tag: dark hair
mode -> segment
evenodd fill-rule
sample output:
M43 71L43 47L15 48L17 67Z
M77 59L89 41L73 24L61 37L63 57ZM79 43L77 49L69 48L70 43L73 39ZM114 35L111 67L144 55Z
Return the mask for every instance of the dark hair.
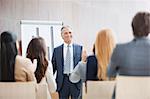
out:
M27 58L30 58L33 63L34 58L35 59L37 59L37 67L35 73L34 73L37 80L37 83L41 83L40 82L45 75L48 65L48 62L46 58L46 47L44 39L40 37L36 38L33 38L30 42L27 49Z
M93 46L92 51L94 55L95 53L95 44L93 44Z
M61 29L61 34L63 30L63 29L68 28L72 29L70 26L66 25L67 26L63 26Z
M148 35L150 32L150 13L146 12L138 12L134 17L132 21L132 25L133 33L135 37L139 37L148 36Z
M6 31L4 33L3 31L0 38L1 40L1 66L0 64L1 68L1 72L0 70L1 75L1 79L0 80L4 82L14 82L15 80L14 72L15 64L15 59L17 54L16 39L17 39L15 35L10 32Z

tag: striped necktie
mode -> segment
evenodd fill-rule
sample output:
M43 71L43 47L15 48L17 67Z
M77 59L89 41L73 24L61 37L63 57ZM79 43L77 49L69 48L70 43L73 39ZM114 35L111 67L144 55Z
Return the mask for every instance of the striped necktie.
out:
M71 66L70 68L71 64L71 57L70 46L68 44L67 48L66 59L65 64L64 68L65 67L64 69L66 74L68 74L72 71L70 71Z

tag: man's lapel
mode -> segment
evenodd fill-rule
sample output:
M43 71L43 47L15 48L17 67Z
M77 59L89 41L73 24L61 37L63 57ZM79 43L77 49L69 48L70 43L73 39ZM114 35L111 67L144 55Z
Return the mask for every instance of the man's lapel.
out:
M75 64L76 52L76 48L74 44L73 45L73 65L75 68Z
M61 64L62 67L62 71L64 67L64 58L63 53L63 49L64 43L61 47L60 52L60 57L62 64L61 62L62 66Z

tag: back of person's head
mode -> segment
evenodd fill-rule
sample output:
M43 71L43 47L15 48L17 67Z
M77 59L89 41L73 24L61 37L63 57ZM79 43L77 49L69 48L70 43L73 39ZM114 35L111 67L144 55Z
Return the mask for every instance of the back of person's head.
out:
M35 72L35 76L37 80L37 83L41 83L40 82L45 75L46 69L47 71L48 63L48 62L46 58L46 45L44 39L40 37L36 38L33 38L30 42L27 49L27 58L30 58L33 63L34 58L35 59L37 59L37 67Z
M15 63L15 59L17 54L17 50L16 43L17 38L13 33L6 31L4 32L2 32L1 35L0 40L1 38L1 81L7 82L11 82L15 81L14 74Z
M107 66L108 64L113 51L113 48L114 50L116 44L115 39L111 30L109 29L104 29L100 31L99 31L96 38L95 45L95 52L98 62L98 73L97 75L100 80L106 80L107 78Z
M135 37L141 37L148 36L148 35L150 32L150 13L146 12L138 12L134 17L132 21L132 25L133 33Z

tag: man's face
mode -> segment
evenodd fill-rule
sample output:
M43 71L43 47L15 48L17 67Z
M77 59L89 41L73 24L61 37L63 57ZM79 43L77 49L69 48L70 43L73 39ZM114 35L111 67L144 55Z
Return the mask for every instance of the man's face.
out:
M72 30L69 28L65 27L62 31L61 35L65 43L70 44L72 40Z

